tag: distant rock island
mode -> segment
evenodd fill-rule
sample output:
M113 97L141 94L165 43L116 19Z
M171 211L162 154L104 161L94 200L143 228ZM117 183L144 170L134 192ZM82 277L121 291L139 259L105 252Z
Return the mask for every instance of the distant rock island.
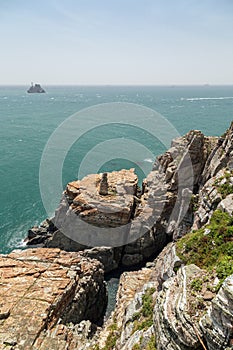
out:
M42 88L40 84L36 84L34 85L32 81L30 88L26 91L29 93L45 93L46 91Z

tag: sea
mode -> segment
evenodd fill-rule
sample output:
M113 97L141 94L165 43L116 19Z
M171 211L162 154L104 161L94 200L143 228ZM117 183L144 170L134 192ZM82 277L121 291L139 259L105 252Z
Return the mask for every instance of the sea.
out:
M43 204L40 191L39 178L41 159L47 143L53 134L69 117L86 108L106 103L119 102L135 104L149 108L159 113L182 135L193 129L201 130L206 135L218 136L222 135L233 119L233 86L215 86L207 85L203 86L44 86L46 94L30 94L26 92L28 86L0 86L0 232L0 253L5 254L15 249L23 246L23 242L29 228L39 223L48 216ZM80 164L90 150L107 140L113 139L132 140L141 144L153 154L148 158L148 153L137 153L137 147L132 158L119 158L112 155L112 159L106 159L97 170L101 172L135 167L141 182L153 166L154 158L165 151L167 147L147 131L120 124L107 125L89 130L72 145L66 155L62 170L62 187L68 182L78 178ZM49 167L53 168L56 164L56 157L50 162ZM101 150L103 160L105 153ZM88 166L84 169L88 174ZM132 146L131 153L135 150ZM91 163L90 170L94 167ZM54 203L54 208L58 203Z

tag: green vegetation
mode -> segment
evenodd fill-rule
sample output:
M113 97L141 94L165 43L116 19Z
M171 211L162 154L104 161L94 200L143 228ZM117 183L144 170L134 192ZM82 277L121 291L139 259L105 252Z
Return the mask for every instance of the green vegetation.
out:
M226 277L233 273L233 219L230 215L219 210L216 210L211 218L210 223L206 227L190 233L181 238L176 244L177 252L178 256L187 264L195 264L201 268L207 270L212 273L215 273L220 280L219 288ZM200 283L196 281L193 285L194 288L200 288ZM205 228L209 230L209 233L205 234Z
M99 345L95 345L91 350L100 350Z
M217 188L218 192L222 195L223 198L226 198L226 196L232 193L233 193L233 185L228 182L226 182L226 183L218 185Z
M118 336L111 334L113 333L110 333L107 338L105 345L106 346L102 349L100 350L110 350L114 349L115 345L116 345L117 337Z
M150 339L145 348L143 348L143 350L157 350L156 347L156 339L154 335L150 338ZM143 337L140 338L140 342L139 344L135 344L132 349L133 350L140 350L142 349L141 346L143 341Z
M152 336L150 339L149 343L147 345L146 350L156 350L156 346L155 343L156 345L156 340L155 336Z
M197 195L192 195L191 198L190 202L192 209L193 212L196 212L198 210L199 204L199 196Z
M133 332L135 332L138 330L146 330L153 325L153 310L154 304L153 299L153 295L155 291L155 288L148 288L145 293L142 297L142 307L140 311L140 312L135 313L133 316L134 323Z
M224 175L215 180L214 184L219 194L220 193L224 199L226 196L233 193L233 185L230 180L231 177L233 177L233 172L226 171ZM224 184L223 181L223 180L225 180Z
M191 288L198 292L199 291L203 290L202 289L202 280L199 278L195 278L197 279L193 279L191 283Z
M111 350L115 348L116 342L118 338L119 334L116 322L114 322L108 327L109 333L109 334L106 341L104 348L100 349L103 350Z
M117 195L117 191L115 186L111 185L109 185L108 188L108 195L112 195L113 196Z

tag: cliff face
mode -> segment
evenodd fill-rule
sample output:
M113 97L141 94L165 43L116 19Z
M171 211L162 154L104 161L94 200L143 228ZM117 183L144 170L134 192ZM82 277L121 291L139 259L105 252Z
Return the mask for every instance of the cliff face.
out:
M29 349L77 349L80 342L80 336L78 336L78 324L84 320L89 320L94 323L100 323L104 314L107 300L106 289L104 281L104 276L101 264L97 261L86 258L78 253L69 253L55 249L47 249L39 248L22 251L13 251L10 255L0 255L0 274L1 278L0 303L0 349L24 350ZM72 328L72 324L76 325L76 333ZM81 328L85 326L81 324Z
M233 348L233 312L232 308L233 300L233 223L232 219L233 203L233 125L222 138L206 137L199 131L191 131L184 136L173 141L170 149L163 155L158 157L151 172L145 180L140 195L137 190L137 178L132 170L102 176L98 175L91 175L85 179L68 184L53 223L49 220L40 227L31 229L29 243L41 242L49 247L59 247L66 250L83 250L82 256L96 258L103 263L105 271L110 271L121 265L128 266L157 257L153 262L148 263L146 268L133 272L124 272L120 280L116 307L111 317L92 339L87 342L79 343L79 350L121 350L151 350L155 349L170 350L198 350L202 349L215 350L227 350ZM81 234L78 229L70 224L71 211L93 227L108 227L109 231L128 223L124 239L133 236L135 240L114 248L106 246L92 248L72 239L72 234ZM71 234L68 238L59 229L65 222L71 230Z
M232 138L232 125L223 139L201 137L199 132L192 133L198 136L196 155L200 146L202 151L201 156L197 162L194 173L194 189L188 211L179 225L172 229L173 238L177 239L182 232L189 231L191 226L199 231L192 231L176 242L166 246L153 263L148 263L146 268L136 272L127 272L122 275L117 296L116 309L97 338L92 341L93 349L119 349L130 350L141 349L198 350L202 349L215 350L229 350L233 348L233 313L232 309L233 291L233 267L232 254L233 244L232 203L233 193L232 156L231 152ZM156 198L156 192L152 193L154 184L166 187L165 196L169 197L176 196L176 169L171 160L170 149L166 154L158 158L153 171L149 175L145 183L145 190L142 198L141 205L149 204L147 198ZM171 201L168 200L164 211L162 232L170 233L167 219L172 210ZM175 141L176 149L180 148L179 143L186 145L186 137ZM136 248L137 243L132 243L137 253L141 248ZM158 234L159 226L157 222L155 226ZM195 165L195 157L191 160ZM171 166L173 171L168 170ZM146 197L148 191L150 195Z
M233 321L233 274L226 279L218 292L216 286L218 282L213 275L193 264L185 266L176 254L176 244L169 244L160 254L157 259L146 268L136 272L127 272L121 276L117 299L116 308L105 326L92 341L90 349L141 350L157 350L199 350L203 349L214 350L221 350L232 349L233 343L232 325Z
M197 198L194 219L193 229L199 228L208 222L217 206L224 206L227 210L231 208L232 204L232 199L233 179L232 175L233 165L233 122L232 124L223 137L217 139L216 144L213 150L207 160L202 174L200 183L201 185L201 189Z

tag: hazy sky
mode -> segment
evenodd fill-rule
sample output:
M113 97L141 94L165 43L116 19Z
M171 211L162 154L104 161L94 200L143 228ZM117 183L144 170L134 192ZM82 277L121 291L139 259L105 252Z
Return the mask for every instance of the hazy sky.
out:
M32 81L39 82L44 85L51 84L189 84L233 84L233 0L40 0L36 1L24 0L0 0L0 84L28 84Z

